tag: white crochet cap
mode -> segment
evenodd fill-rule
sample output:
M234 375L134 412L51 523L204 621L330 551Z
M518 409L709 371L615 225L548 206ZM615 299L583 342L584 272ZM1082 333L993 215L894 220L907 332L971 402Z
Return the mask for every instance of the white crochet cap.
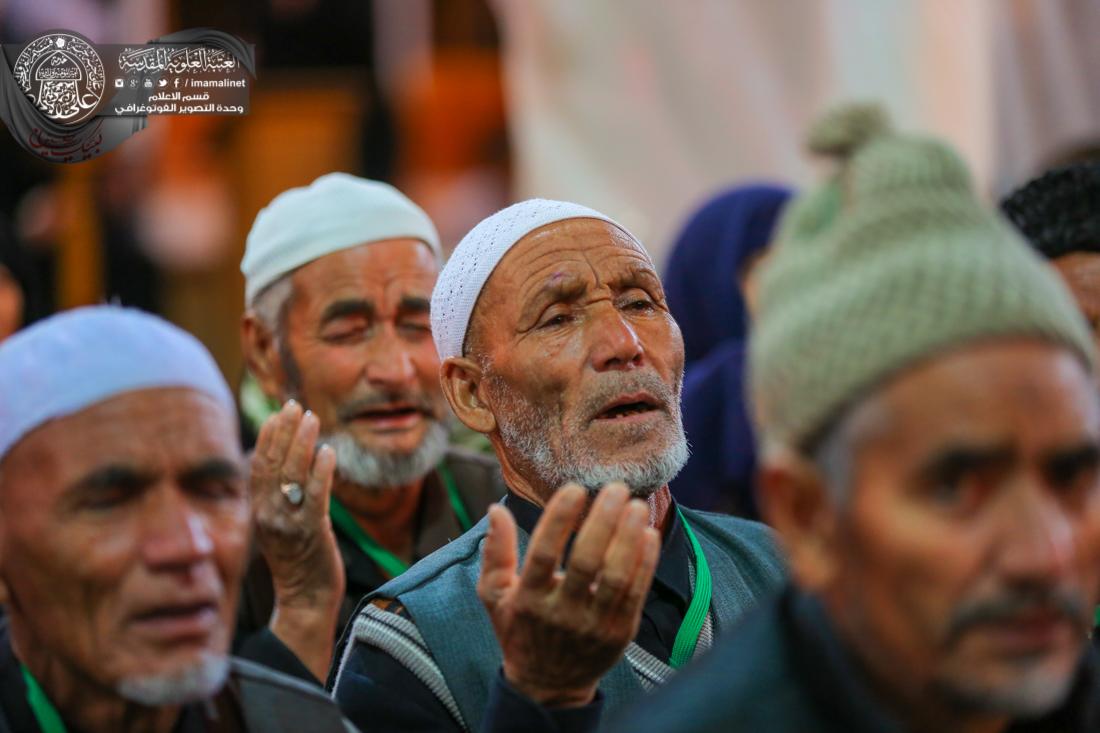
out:
M190 388L215 398L235 417L235 405L231 392L211 355L195 337L162 319L139 311L112 306L94 306L67 311L39 322L0 343L0 459L28 433L48 421L72 414L124 392L166 387Z
M437 280L431 299L431 319L432 333L440 360L461 355L472 314L479 296L494 269L512 247L526 235L545 225L569 219L590 218L610 223L632 238L637 240L626 228L606 215L579 204L545 199L532 199L511 205L480 222L458 244Z
M276 196L257 216L247 237L245 253L240 268L245 278L245 304L251 305L255 296L286 273L326 255L366 243L403 238L420 239L431 249L440 263L443 259L439 236L433 223L422 209L389 184L337 172L320 176L308 186L290 189Z

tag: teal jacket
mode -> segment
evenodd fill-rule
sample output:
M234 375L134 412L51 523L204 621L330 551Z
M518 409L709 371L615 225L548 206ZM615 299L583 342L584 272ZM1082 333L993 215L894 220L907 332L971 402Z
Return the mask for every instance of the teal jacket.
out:
M485 518L461 537L426 558L367 597L346 632L333 684L340 703L340 674L349 659L365 644L382 650L413 672L439 699L463 729L481 730L490 690L501 666L501 653L488 616L476 594L482 544L489 522ZM734 625L746 611L782 585L785 567L771 531L760 523L682 508L700 543L713 579L711 618L714 633L721 634ZM649 688L663 681L671 670L653 658L641 662L629 652L601 681L605 720L641 696ZM371 605L371 599L394 599L405 608L406 618ZM521 562L529 537L520 529L519 548Z

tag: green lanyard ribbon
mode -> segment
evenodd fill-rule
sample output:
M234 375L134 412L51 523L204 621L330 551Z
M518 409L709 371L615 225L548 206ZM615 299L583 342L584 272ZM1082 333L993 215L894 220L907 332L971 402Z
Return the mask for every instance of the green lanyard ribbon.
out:
M358 546L361 551L366 555L390 578L396 577L408 569L410 565L382 546L365 532L346 507L341 504L335 497L330 497L330 516L335 526ZM440 464L436 469L442 479L455 517L463 531L469 530L472 526L469 514L463 503L452 475L446 465Z
M26 696L41 733L67 733L64 723L60 715L48 698L44 691L25 665L21 663L20 667L26 687Z
M691 544L695 559L696 577L695 588L687 611L675 638L669 664L673 669L678 669L692 659L709 610L712 594L712 580L708 564L697 539L692 529L677 506L677 515L683 526Z

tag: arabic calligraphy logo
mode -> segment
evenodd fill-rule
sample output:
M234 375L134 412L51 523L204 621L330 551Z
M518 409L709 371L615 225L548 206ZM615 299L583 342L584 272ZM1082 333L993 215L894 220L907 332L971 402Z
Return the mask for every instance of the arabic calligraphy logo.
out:
M79 123L93 114L101 99L105 88L105 72L101 59L92 45L83 38L71 32L53 32L39 37L27 44L18 57L12 73L23 91L46 116L57 122L70 125Z

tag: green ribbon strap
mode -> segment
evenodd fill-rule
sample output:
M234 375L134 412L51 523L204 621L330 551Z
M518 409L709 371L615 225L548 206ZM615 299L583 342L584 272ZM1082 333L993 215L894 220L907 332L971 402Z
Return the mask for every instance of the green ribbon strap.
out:
M695 534L678 507L677 515L684 528L693 550L696 570L695 588L687 611L675 638L669 664L672 668L677 669L690 661L694 655L697 644L709 610L712 594L712 580L708 564Z
M64 723L59 713L50 701L37 681L26 666L21 663L20 667L26 687L26 694L28 703L38 724L41 733L67 733Z
M350 539L391 579L408 570L409 564L382 546L365 532L347 508L334 497L330 497L330 516L335 527ZM440 464L437 470L444 484L450 505L461 528L464 532L472 527L468 511L464 505L452 475L446 465Z
M463 532L465 532L472 528L473 524L466 508L463 503L453 476L445 464L441 464L436 468L444 483L448 497L456 518Z

